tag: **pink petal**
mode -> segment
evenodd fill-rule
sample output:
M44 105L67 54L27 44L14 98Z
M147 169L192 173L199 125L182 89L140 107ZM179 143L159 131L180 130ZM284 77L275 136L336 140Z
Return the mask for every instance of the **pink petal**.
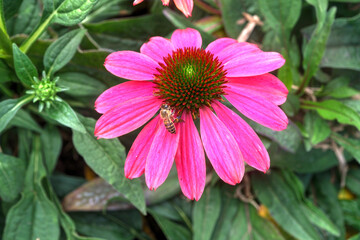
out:
M254 121L259 123L274 130L279 131L286 129L288 123L288 119L284 112L276 105L268 100L257 95L252 94L250 91L246 92L242 91L238 91L238 89L231 86L232 85L228 85L224 90L228 95L225 96L229 102L243 114Z
M171 0L162 0L163 5L168 6L170 1Z
M241 77L254 76L264 74L275 70L281 67L285 63L285 59L278 53L274 52L263 52L255 51L253 52L249 52L238 57L232 59L225 63L224 64L224 68L227 72L227 77Z
M189 28L185 29L181 29L175 30L171 37L171 41L175 48L176 49L182 49L188 47L202 48L201 47L202 43L202 39L200 34L197 30Z
M121 103L117 105L102 115L96 123L95 130L95 135L99 138L115 138L130 132L136 129L146 123L156 112L160 107L163 101L153 96L148 96L146 97L141 97L129 100L129 101Z
M193 8L193 0L174 0L176 7L187 17L191 16L191 15Z
M145 169L146 159L150 149L155 134L161 122L159 116L157 116L148 123L141 131L133 143L125 161L125 177L131 179L139 177L144 173Z
M119 77L132 80L151 80L154 78L154 74L158 74L156 68L160 67L155 61L149 57L143 54L131 51L120 51L109 54L106 59L104 65L107 70L111 73Z
M200 108L200 129L202 141L207 155L213 167L221 179L225 182L233 185L240 182L242 180L244 173L244 165L243 158L238 145L235 139L226 126L219 119L209 108Z
M203 192L205 186L206 172L205 157L203 148L201 140L199 134L190 114L188 111L184 111L182 115L184 122L180 122L178 126L180 138L175 160L178 173L179 181L182 191L187 198L192 199L199 200Z
M146 55L148 56L157 62L164 63L163 58L169 56L167 55L172 55L173 50L174 52L174 47L169 39L166 39L162 37L152 37L148 43L143 44L140 50L141 53Z
M134 6L144 1L145 0L134 0L133 4Z
M205 50L210 52L215 55L222 51L227 47L238 42L234 39L230 38L220 38L210 43Z
M172 166L178 145L179 139L179 133L173 134L167 131L163 123L157 128L157 130L155 134L146 160L145 171L145 178L147 186L151 190L155 190L164 182L168 175Z
M216 113L219 118L228 128L234 137L246 162L251 166L261 171L265 172L269 169L270 165L270 159L267 151L263 144L253 129L239 116L228 108L222 104L216 101L212 105Z
M225 65L230 60L247 56L247 54L259 53L263 53L258 47L257 45L244 42L238 43L238 42L228 46L221 51L214 55Z
M99 96L95 102L95 107L96 111L100 113L104 113L115 106L123 102L130 100L134 98L149 96L153 96L153 93L155 84L149 81L128 81L115 86L108 89Z
M250 92L255 95L259 95L259 96L267 99L277 105L280 105L284 103L288 94L288 90L286 87L278 78L271 74L265 74L263 75L248 77L228 78L226 79L230 82L226 85L231 85L232 88L237 88L237 91Z

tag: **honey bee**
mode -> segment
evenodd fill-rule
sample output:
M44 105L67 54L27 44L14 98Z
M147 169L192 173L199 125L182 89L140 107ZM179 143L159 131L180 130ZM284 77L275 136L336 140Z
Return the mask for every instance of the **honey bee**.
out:
M164 124L167 131L173 134L177 133L176 132L175 124L173 123L179 122L179 117L174 119L174 114L169 105L165 104L162 104L160 111L160 115L161 119L163 119Z

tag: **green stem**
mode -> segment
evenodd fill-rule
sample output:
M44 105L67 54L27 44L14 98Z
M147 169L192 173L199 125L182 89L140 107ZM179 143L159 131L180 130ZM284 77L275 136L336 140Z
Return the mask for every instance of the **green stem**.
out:
M23 53L26 53L32 45L41 35L45 30L47 27L51 22L56 13L56 11L54 11L36 30L29 36L21 46L20 49Z
M207 12L211 14L220 15L221 15L221 11L217 9L216 9L209 5L199 0L195 0L194 3L196 6Z
M4 14L3 7L3 0L0 0L0 45L4 52L8 55L12 55L12 51L11 42L9 37L7 33L6 27Z
M20 107L30 102L34 97L35 96L31 95L27 97L25 97L19 102L14 106L16 107Z
M305 74L297 91L296 92L297 95L302 95L304 91L304 89L308 86L310 78L308 77L309 73L309 71L308 69L305 73ZM308 68L309 70L309 67Z

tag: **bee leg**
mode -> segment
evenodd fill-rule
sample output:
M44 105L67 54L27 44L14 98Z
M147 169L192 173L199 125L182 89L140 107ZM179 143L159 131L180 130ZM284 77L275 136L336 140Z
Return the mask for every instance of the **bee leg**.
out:
M183 122L185 121L182 119L181 120L181 116L176 117L173 121L174 123Z

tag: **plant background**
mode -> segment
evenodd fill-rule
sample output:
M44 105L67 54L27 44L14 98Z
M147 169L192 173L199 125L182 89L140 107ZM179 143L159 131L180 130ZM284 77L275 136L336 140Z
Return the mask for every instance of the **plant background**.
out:
M110 239L202 239L262 239L266 240L297 239L360 239L360 53L360 0L196 0L192 18L186 18L173 6L163 7L160 0L148 0L133 8L131 0L0 0L0 204L0 228L3 240ZM286 63L276 74L286 85L290 91L287 102L282 107L291 120L287 131L275 132L251 122L269 150L272 167L266 175L249 168L241 184L234 186L224 185L208 165L207 186L201 199L197 202L188 200L181 194L175 168L161 187L154 192L147 190L143 179L128 180L124 178L123 169L126 155L139 130L113 140L96 140L93 135L95 121L99 116L94 110L94 101L104 90L123 81L107 72L103 66L104 59L111 51L136 50L152 36L169 37L176 28L193 27L201 32L205 46L219 36L237 38L249 22L244 19L243 12L259 16L263 24L256 25L247 41L260 45L263 50L281 52L286 59ZM34 76L41 78L42 70L50 80L59 77L57 85L68 90L57 94L63 101L55 101L41 112L26 92L32 86Z

